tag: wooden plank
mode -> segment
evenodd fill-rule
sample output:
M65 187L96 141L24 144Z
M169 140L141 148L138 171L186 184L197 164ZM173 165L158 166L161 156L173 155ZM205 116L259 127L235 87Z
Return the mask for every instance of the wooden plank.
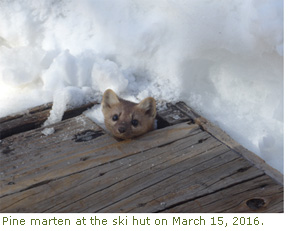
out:
M203 212L212 212L216 213L227 212L231 213L238 212L247 212L245 213L254 212L283 212L283 187L272 180L267 175L263 175L250 180L232 186L213 193L207 194L194 199L176 204L170 208L162 211L167 213L182 212L182 213L189 212L191 213L200 211Z
M30 180L33 176L21 178L23 182L27 182L27 187L22 187L5 194L0 198L1 212L151 212L166 211L186 202L200 198L205 195L210 195L248 181L264 176L264 173L253 166L239 155L231 150L209 134L200 130L197 125L185 123L155 131L135 140L119 142L114 141L105 148L88 148L92 144L85 145L85 149L81 149L82 155L75 154L76 159L87 157L87 148L89 156L93 156L93 162L76 170L71 166L77 163L65 164L65 168L70 167L66 172L63 166L56 168L53 164L51 176L47 181L43 176L45 169L38 168L38 177L34 177L38 183L33 184ZM64 159L64 154L54 151L50 154ZM74 136L70 135L69 139Z
M171 144L173 151L171 156L169 150L170 146L166 146L147 151L136 155L135 159L131 158L123 167L116 172L103 176L103 182L100 178L101 187L94 188L93 191L88 194L74 203L70 204L58 211L68 212L74 210L81 212L126 212L119 204L115 207L113 206L115 203L122 202L126 204L131 203L131 197L137 198L136 197L141 196L145 198L153 193L147 190L152 186L158 184L162 181L167 180L178 172L183 171L185 161L191 158L198 151L186 153L187 149L192 148L188 144L185 148L181 145L187 140L181 140ZM207 144L205 146L209 149L215 147L217 144L212 140L207 140ZM206 135L206 134L199 135L194 136L195 140ZM139 205L135 200L133 207L138 207ZM132 161L134 160L134 168L132 168ZM118 176L112 181L112 176ZM165 188L161 186L159 190L163 190ZM149 212L146 208L142 212ZM225 150L218 149L219 153ZM192 146L197 144L194 141ZM182 167L179 166L181 162Z
M49 103L42 105L25 111L14 115L10 115L2 118L0 118L0 139L3 139L9 136L20 133L26 131L34 129L42 125L42 124L47 118L50 114L51 106L52 108L52 103Z
M84 116L78 116L47 127L54 128L55 132L47 136L43 135L41 128L10 136L2 140L0 144L1 169L0 176L0 212L283 212L283 186L269 171L265 165L256 163L255 158L250 156L242 149L219 129L202 119L191 109L184 104L179 103L175 106L170 104L158 113L158 119L163 125L159 129L132 140L118 141L109 135L100 127ZM197 122L192 124L191 119Z
M193 111L193 109L188 106L183 102L176 103L176 107L180 110L190 118L204 130L206 131L226 145L238 153L251 162L257 167L262 170L268 175L274 179L280 184L283 185L283 175L277 170L270 166L261 158L241 145L231 138L228 134L218 127L202 116Z
M74 140L75 134L82 133L81 127L84 123L84 128L93 131L103 131L97 129L95 125L83 116L61 124L54 130L58 131L53 134L53 136L43 137L40 135L41 129L38 129L34 132L32 131L7 138L1 146L7 146L11 142L9 154L1 148L1 170L1 196L9 195L16 192L25 190L64 176L70 175L76 172L91 168L98 165L116 160L154 147L167 144L181 137L193 132L196 126L186 125L182 124L170 129L166 129L167 136L162 140L160 134L154 131L150 141L146 136L138 140L118 142L109 135L105 135L87 142L77 142ZM26 144L28 141L27 137L31 140L33 136L40 137L41 141L34 139L34 144L27 144L24 152L20 152L23 144L15 141L19 140ZM68 129L67 133L62 128ZM58 137L63 137L63 141ZM40 144L40 147L35 146ZM80 120L82 124L78 123ZM92 123L92 125L87 124Z
M22 117L27 114L33 114L38 113L42 111L48 110L52 108L52 103L47 103L24 111L22 112L17 113L0 118L0 124L1 124L18 119Z
M197 133L193 135L196 131L191 133L195 139L177 140L178 132L169 132L173 138L166 143L172 143L172 147L177 150L184 149L176 155L168 155L169 146L164 144L160 145L156 148L154 154L152 149L129 155L133 148L125 149L115 159L91 169L70 175L57 180L54 180L38 187L34 187L16 194L11 195L9 200L2 198L5 200L0 199L4 211L15 211L30 212L31 208L35 211L56 212L65 212L80 211L84 209L91 211L94 209L88 206L94 206L96 193L101 189L106 190L109 197L114 197L115 193L120 192L118 188L133 184L137 188L146 186L142 184L137 184L137 181L144 181L144 177L153 171L158 172L155 174L163 178L167 176L159 172L170 163L163 158L169 158L173 163L189 158L190 154L182 155L182 152L186 151L187 147L191 148L194 143L198 144L199 140L205 140L205 145L202 145L204 149L204 153L209 149L215 146L214 141L208 139L207 135L197 129ZM150 135L152 141L160 134L165 132L158 130ZM183 125L181 124L172 129L172 131L181 130ZM19 200L24 210L20 210L19 203L14 202ZM190 127L190 129L195 128L195 125L184 125ZM66 198L72 198L72 201L66 200ZM194 153L198 152L195 146ZM160 179L154 176L155 181ZM134 187L129 187L130 190L134 190ZM145 138L147 143L151 141ZM112 202L115 200L109 200L106 202ZM106 204L100 203L101 207ZM55 199L55 203L50 202ZM113 190L111 187L117 187ZM145 140L140 141L145 143ZM64 185L63 189L60 187ZM49 208L46 206L52 206Z
M0 182L1 189L0 196L23 190L36 184L50 180L53 178L59 177L63 174L70 174L90 165L95 156L89 155L89 151L86 147L87 143L91 149L100 149L112 144L117 143L115 139L108 135L98 126L84 116L80 116L69 120L66 120L60 123L49 126L46 128L54 128L55 132L52 135L46 136L42 134L42 128L15 135L2 140L0 148L1 164ZM80 142L84 136L90 139L86 142Z
M261 175L261 172L252 169L247 164L249 163L237 158L236 154L230 151L224 153L218 151L223 150L224 146L220 147L207 153L210 159L204 160L203 156L198 156L179 163L168 168L173 174L158 182L149 186L142 190L126 198L126 200L120 201L100 211L101 212L115 211L116 212L157 212L162 211L179 203L183 203L201 195L209 194L222 189L225 187L229 187L233 184ZM249 171L246 173L237 172L239 167L245 168L249 167ZM162 171L159 176L164 174ZM198 212L202 212L200 209Z
M48 103L43 105L32 108L16 114L7 116L0 119L0 139L3 139L9 136L38 128L46 121L50 113L52 107L52 103ZM84 111L90 108L96 104L96 102L93 102L86 104L76 108L69 108L64 114L62 120L68 119L80 115Z

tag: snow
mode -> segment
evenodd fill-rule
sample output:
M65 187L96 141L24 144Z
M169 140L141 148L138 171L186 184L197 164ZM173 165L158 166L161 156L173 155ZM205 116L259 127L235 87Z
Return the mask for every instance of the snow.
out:
M204 116L219 126L240 143L263 158L272 166L283 172L283 0L215 0L209 1L187 0L183 1L171 0L98 0L60 0L40 1L36 0L10 1L0 1L0 117L48 102L53 101L54 105L46 125L61 120L64 109L97 99L99 102L105 89L111 88L122 97L137 101L149 96L170 101L183 100ZM88 112L96 120L101 113L100 106L93 111Z
M44 134L46 136L53 134L55 131L56 130L52 127L50 128L46 128L41 131L43 135Z

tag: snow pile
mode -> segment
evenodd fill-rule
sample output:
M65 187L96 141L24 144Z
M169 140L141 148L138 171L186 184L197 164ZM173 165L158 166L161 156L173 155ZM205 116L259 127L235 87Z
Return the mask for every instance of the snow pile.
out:
M81 88L68 86L60 90L56 90L54 93L52 110L50 111L50 115L46 121L45 120L44 126L50 125L58 122L62 120L64 113L67 109L74 108L81 105L85 104L89 102L94 98L90 89L91 88L85 87Z
M231 0L207 1L189 0L185 1L165 0L101 0L97 1L63 0L37 1L38 0L10 1L0 1L0 117L50 101L54 101L53 109L46 124L51 124L61 119L63 112L67 107L98 99L107 88L111 88L123 97L136 101L151 95L158 99L173 101L184 100L207 118L218 125L244 146L261 156L271 165L283 172L283 0Z

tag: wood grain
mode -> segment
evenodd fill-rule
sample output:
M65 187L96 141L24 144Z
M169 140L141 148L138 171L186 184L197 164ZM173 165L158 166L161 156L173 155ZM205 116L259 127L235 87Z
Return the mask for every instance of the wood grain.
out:
M38 128L46 121L50 114L51 109L53 104L52 103L48 103L43 105L32 108L16 114L7 116L0 119L0 140L10 136ZM96 102L91 102L93 103L88 103L76 108L70 108L65 112L63 116L63 120L74 117L80 115L84 111L90 108L96 104Z
M0 212L283 212L283 188L282 175L275 171L254 154L243 148L218 128L206 120L197 121L198 115L183 103L173 105L169 104L165 110L158 113L158 118L164 126L135 139L120 141L113 138L97 125L83 115L73 117L48 127L54 129L54 133L46 136L42 133L43 127L9 136L3 139L0 144L1 169L0 174Z

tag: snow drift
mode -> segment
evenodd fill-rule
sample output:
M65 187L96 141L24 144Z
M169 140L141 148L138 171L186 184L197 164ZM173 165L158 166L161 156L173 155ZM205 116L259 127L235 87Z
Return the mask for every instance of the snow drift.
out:
M49 123L58 121L67 105L76 105L100 98L105 89L111 88L123 97L133 100L139 100L147 96L173 101L184 100L197 111L222 128L237 141L263 158L271 165L283 172L283 0L213 0L209 1L187 0L183 1L171 0L86 0L58 0L40 1L36 0L12 1L0 1L0 117L53 100L54 106Z

